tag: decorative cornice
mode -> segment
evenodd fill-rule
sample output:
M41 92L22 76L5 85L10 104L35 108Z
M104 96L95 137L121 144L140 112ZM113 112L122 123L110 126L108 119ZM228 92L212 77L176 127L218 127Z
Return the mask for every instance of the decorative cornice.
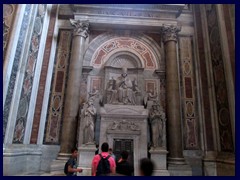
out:
M163 24L161 30L164 44L165 43L169 41L173 41L177 42L177 33L181 31L181 27L180 26L168 25Z
M89 34L89 29L88 31L89 26L89 22L88 20L82 21L78 20L70 19L71 24L74 26L75 26L73 33L74 36L80 36L86 38L87 38Z
M162 79L163 77L165 80L166 75L166 72L158 69L156 71L155 69L155 73Z
M95 15L108 17L110 16L115 18L119 17L123 17L144 18L149 18L154 19L169 18L176 19L177 15L181 13L183 8L185 7L185 4L90 4L92 5L86 4L75 4L71 6L73 11L75 15Z

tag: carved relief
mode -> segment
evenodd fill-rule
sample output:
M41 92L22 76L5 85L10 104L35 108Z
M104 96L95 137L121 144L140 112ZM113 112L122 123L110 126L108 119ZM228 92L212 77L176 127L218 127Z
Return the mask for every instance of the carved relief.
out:
M115 121L109 125L108 130L125 131L140 131L139 126L140 125L135 124L137 123L126 121L127 120L123 120L119 122Z
M120 76L115 79L112 76L108 83L106 90L107 98L107 103L110 104L125 104L136 105L136 94L139 93L140 93L136 79L135 77L133 80L129 78L127 72L127 68L123 67L121 76Z

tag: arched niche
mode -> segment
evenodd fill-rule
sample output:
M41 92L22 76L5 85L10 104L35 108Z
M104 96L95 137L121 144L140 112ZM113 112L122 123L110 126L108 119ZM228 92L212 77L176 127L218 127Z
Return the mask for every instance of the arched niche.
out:
M104 91L105 89L104 96L104 103L108 103L108 94L107 89L109 88L109 84L111 80L115 80L119 78L123 72L122 73L122 68L127 68L127 75L131 80L133 82L137 85L137 88L139 88L140 92L136 94L136 105L140 105L142 101L143 96L142 98L143 87L138 85L143 77L144 66L138 56L130 52L125 51L121 51L114 54L108 58L105 62L103 70L104 72Z

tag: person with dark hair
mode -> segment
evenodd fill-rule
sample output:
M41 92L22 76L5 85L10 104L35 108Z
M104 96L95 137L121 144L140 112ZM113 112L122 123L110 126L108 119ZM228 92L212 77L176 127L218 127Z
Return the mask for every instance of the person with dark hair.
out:
M114 175L116 170L116 165L115 161L108 152L109 150L109 146L107 142L104 142L101 146L101 153L94 156L92 162L92 176L101 176Z
M117 174L129 176L132 176L133 174L134 169L132 165L127 161L128 157L128 152L126 151L122 151L121 156L122 157L118 160L116 170Z
M78 164L77 165L78 149L75 147L71 149L72 156L71 154L71 156L67 162L67 170L66 175L69 176L77 176L77 172L81 173L82 171L82 169L81 168L77 168Z
M116 162L116 157L114 153L113 152L112 148L109 148L109 152L108 150L109 153L114 159Z
M96 149L95 154L96 156L99 152L99 144L96 144Z
M154 166L153 162L149 159L148 158L144 158L140 160L140 175L143 176L152 176L153 172Z

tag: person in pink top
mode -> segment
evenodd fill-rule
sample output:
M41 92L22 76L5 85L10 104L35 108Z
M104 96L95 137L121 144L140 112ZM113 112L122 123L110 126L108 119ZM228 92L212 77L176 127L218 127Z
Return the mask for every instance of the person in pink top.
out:
M109 146L107 142L104 142L101 147L101 150L102 152L99 154L98 154L93 157L92 164L92 176L95 176L100 173L98 172L97 174L97 170L99 162L101 159L101 156L103 157L103 158L107 158L108 157L108 159L110 167L110 173L106 175L115 175L116 169L116 164L114 158L110 156L110 157L107 156L109 156L108 149L109 151ZM99 155L102 154L100 155L102 156Z

